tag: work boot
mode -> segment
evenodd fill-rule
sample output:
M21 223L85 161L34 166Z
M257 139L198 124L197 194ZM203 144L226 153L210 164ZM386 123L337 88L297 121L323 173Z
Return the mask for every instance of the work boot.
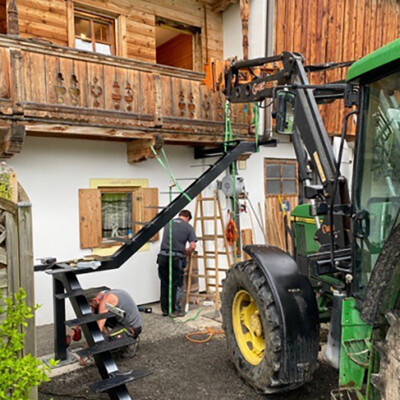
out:
M137 340L133 343L125 347L123 351L120 353L120 357L123 359L128 359L133 358L136 354L137 349L138 345L138 339L135 339Z
M171 315L172 318L176 318L183 317L186 315L184 311L182 310L175 310Z

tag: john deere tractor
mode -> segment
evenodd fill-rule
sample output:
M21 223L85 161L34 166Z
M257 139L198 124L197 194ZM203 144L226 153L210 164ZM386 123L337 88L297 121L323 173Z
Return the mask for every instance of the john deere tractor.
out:
M232 103L254 102L271 105L277 133L291 136L299 165L299 173L305 201L292 212L292 228L293 254L269 245L253 245L245 248L251 259L234 265L225 279L222 297L222 314L228 349L239 374L258 391L264 393L282 392L299 387L311 379L316 368L319 349L319 326L321 321L331 321L326 354L330 363L339 369L339 388L332 392L332 399L367 399L400 400L400 216L400 38L356 62L349 68L345 81L312 86L308 80L308 73L347 65L341 63L305 67L301 54L285 52L277 56L233 62L225 74L226 99ZM339 155L335 159L330 141L317 106L342 99L349 110L343 122ZM352 190L348 189L346 178L340 174L344 140L350 120L357 121ZM313 185L309 161L318 177L318 183Z

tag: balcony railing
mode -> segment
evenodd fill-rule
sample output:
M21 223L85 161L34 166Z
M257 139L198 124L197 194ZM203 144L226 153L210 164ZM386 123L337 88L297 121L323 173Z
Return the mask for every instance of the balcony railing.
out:
M0 35L0 111L4 117L9 115L30 134L53 136L72 136L103 137L119 139L147 138L160 132L166 140L193 143L222 141L224 130L224 95L220 92L214 92L202 84L203 74L196 72L127 59L85 52L41 42ZM247 136L249 131L250 114L244 105L233 105L232 118L235 134L240 137Z

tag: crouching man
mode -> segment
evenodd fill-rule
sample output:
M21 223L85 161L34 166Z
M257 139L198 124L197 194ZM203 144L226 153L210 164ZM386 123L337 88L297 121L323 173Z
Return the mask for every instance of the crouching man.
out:
M119 289L113 289L100 292L93 298L89 302L92 309L93 313L99 314L106 313L111 311L114 316L101 320L97 321L99 328L107 340L117 340L127 336L136 339L135 343L118 350L118 354L123 358L130 358L135 355L138 342L138 338L142 330L142 322L140 313L136 304L132 298L125 290ZM90 364L93 361L89 359L81 359L80 363L84 365ZM73 329L69 335L74 335L76 329Z

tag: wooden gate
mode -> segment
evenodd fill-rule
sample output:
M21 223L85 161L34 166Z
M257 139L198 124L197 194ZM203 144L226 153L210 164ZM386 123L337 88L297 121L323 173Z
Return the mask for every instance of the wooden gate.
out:
M269 243L284 250L286 249L285 239L284 214L288 213L288 219L291 211L298 203L298 195L299 191L298 184L298 172L297 161L293 160L271 159L265 159L264 166L265 188L265 205L266 227L266 232ZM290 239L289 241L289 248L291 249Z

